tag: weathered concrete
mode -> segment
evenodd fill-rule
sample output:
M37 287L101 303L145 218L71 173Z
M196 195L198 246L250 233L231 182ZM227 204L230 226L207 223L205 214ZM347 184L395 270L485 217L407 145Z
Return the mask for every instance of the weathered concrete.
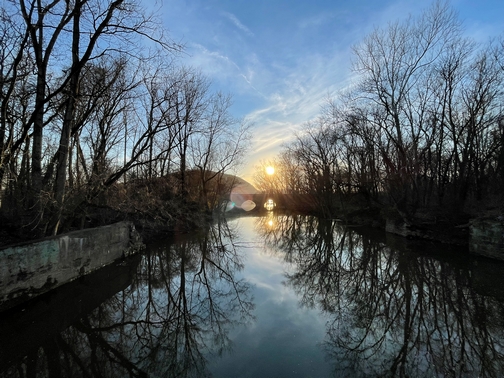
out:
M5 309L24 300L53 288L109 264L115 260L133 253L142 248L141 240L132 223L128 222L122 222L98 228L81 230L27 244L13 246L0 250L0 309Z
M493 218L480 218L472 221L470 227L470 234L469 249L471 253L501 260L504 260L504 219L501 217L495 217Z

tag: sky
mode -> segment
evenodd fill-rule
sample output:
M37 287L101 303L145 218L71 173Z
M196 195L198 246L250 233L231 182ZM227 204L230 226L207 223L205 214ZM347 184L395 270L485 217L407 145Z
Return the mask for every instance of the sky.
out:
M295 132L301 130L305 123L317 117L325 100L343 90L352 82L352 47L360 42L375 28L419 14L431 5L432 1L412 0L234 0L162 0L159 14L172 39L185 45L184 53L180 57L183 63L201 70L212 82L212 90L231 94L234 101L231 110L233 116L251 123L253 135L249 151L243 165L234 173L251 182L255 168L262 161L273 159L281 150L281 145L292 140ZM467 35L481 41L504 34L504 0L451 0L450 5L459 15Z

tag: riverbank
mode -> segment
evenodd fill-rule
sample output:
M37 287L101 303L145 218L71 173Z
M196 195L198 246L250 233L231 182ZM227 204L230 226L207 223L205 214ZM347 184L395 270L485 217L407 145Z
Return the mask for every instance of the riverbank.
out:
M315 215L324 218L338 219L350 226L368 226L410 239L428 240L445 244L467 246L477 240L478 245L487 244L489 249L502 248L503 243L501 236L504 232L503 213L500 207L475 206L471 209L464 211L462 209L432 208L417 209L406 214L395 207L386 204L387 200L375 201L358 193L329 198L329 204L322 205L323 199L311 194L277 194L268 195L276 202L275 211L284 211ZM254 196L254 201L259 202L264 201L266 197L263 192ZM484 235L484 241L479 240L480 235Z
M170 234L181 232L187 232L204 226L211 218L207 211L198 203L198 199L185 196L177 195L168 179L162 179L138 180L123 184L118 184L111 187L104 193L92 200L72 199L79 205L69 204L64 210L61 224L58 230L58 234L99 227L125 221L132 222L144 241L165 237ZM20 212L18 208L10 208L0 212L0 247L37 239L44 236L49 236L47 231L41 230L39 225L35 224L30 215Z
M471 218L467 216L461 216L455 218L429 213L422 213L415 217L406 218L400 216L397 212L387 208L372 207L353 210L342 214L337 214L349 225L364 225L383 229L387 232L410 239L421 239L435 241L446 244L465 245L469 243L470 234Z
M384 208L375 207L371 208L362 208L337 215L348 225L369 226L382 229L389 233L411 239L427 240L450 245L467 246L471 253L495 259L504 260L504 217L499 210L495 209L477 214L453 214L429 212L418 212L416 216L408 218L400 216L397 211Z
M322 206L314 195L277 194L268 196L273 198L277 206L275 211L290 211L320 216L326 218L337 218L351 226L370 226L410 239L420 239L455 245L468 245L476 240L478 245L486 244L489 249L502 249L504 244L499 230L504 230L503 217L500 208L487 209L483 211L449 211L443 208L416 210L413 215L407 216L391 206L384 205L387 201L373 201L355 192L342 198L333 198L331 205ZM143 240L147 242L165 237L177 233L184 233L204 227L212 220L212 214L202 206L199 198L176 195L168 179L161 178L152 180L139 180L123 185L116 185L108 190L106 194L79 207L79 211L67 214L65 225L60 229L61 233L107 225L122 221L132 222ZM31 234L28 225L15 224L20 217L0 220L0 247L27 240ZM265 211L262 205L266 199L266 193L256 193L250 196L257 206L252 213ZM483 242L479 239L481 235L485 235ZM233 209L240 215L241 209ZM487 232L488 227L494 231Z

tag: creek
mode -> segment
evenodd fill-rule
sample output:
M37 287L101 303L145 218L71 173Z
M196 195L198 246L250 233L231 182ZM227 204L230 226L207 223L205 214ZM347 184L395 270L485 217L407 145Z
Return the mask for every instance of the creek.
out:
M336 221L298 215L282 215L271 212L261 217L243 217L215 222L205 230L152 243L140 254L91 273L0 314L0 377L126 377L381 377L385 376L418 377L491 377L504 376L504 263L471 255L465 247L410 240L372 229L347 227Z

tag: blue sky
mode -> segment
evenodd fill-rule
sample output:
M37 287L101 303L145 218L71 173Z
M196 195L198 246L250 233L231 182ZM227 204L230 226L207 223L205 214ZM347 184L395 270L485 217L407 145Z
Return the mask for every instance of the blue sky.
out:
M303 124L318 115L325 98L345 88L351 82L351 47L358 43L376 27L386 26L387 22L404 19L410 15L417 15L430 5L432 1L412 0L332 0L247 0L162 0L161 17L172 39L185 43L185 53L181 58L185 64L198 68L213 81L213 89L232 94L234 101L232 112L236 118L245 118L253 123L254 138L246 161L237 173L244 178L251 180L255 165L261 160L272 159L280 150L281 144L290 140ZM497 36L504 32L504 0L452 0L450 4L463 22L467 34L478 40L485 40L492 36Z

